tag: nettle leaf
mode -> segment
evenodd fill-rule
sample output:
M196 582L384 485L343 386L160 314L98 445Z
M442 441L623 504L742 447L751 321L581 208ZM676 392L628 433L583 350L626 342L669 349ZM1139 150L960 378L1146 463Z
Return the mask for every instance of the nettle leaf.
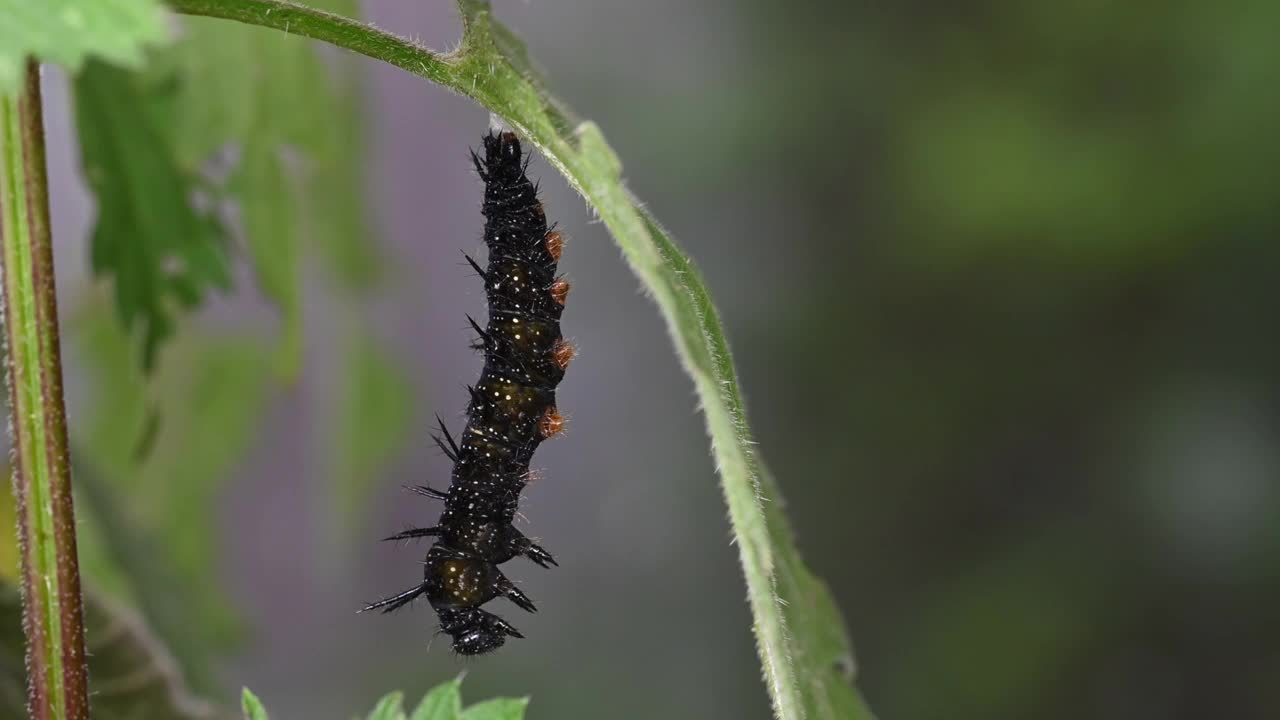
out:
M268 715L262 703L248 688L244 688L242 692L242 712L245 720L269 720Z
M405 717L403 707L403 693L399 692L392 692L385 696L376 704L374 709L367 715L367 720L404 720Z
M462 705L460 689L462 680L461 675L453 680L440 684L427 693L411 715L409 720L458 720L462 712Z
M359 81L348 57L327 64L313 41L229 23L190 18L179 44L154 54L147 72L133 73L91 65L76 82L77 114L87 180L99 203L99 218L93 241L94 271L114 277L121 317L131 332L140 326L144 367L154 367L157 348L174 330L176 309L198 305L207 287L229 286L226 233L212 211L233 207L263 293L280 308L282 324L277 368L285 378L297 377L302 355L301 275L305 250L314 250L343 289L368 290L381 275L381 262L370 239L363 197L363 126L359 111ZM338 12L355 13L352 0L327 0L312 4Z
M85 160L103 215L95 234L95 265L114 275L118 309L133 338L140 327L146 368L157 368L149 379L139 374L129 341L103 317L88 318L78 334L98 395L93 418L76 432L83 466L93 469L88 531L113 541L106 545L152 550L105 553L88 548L89 565L111 590L134 601L164 633L195 681L205 681L210 653L236 634L236 616L221 593L202 593L188 606L179 606L165 586L201 581L200 570L216 564L208 506L258 428L271 370L258 339L202 340L180 328L178 310L199 304L207 287L225 287L228 263L224 231L239 230L263 292L281 308L282 326L274 370L288 379L297 375L302 353L301 271L308 254L323 258L341 290L364 293L379 276L380 263L367 234L362 191L362 126L356 108L358 82L346 57L330 64L313 42L240 25L192 19L177 45L153 54L146 72L84 77L76 88L93 102L78 107L83 145L101 150ZM359 429L382 428L383 438L356 431L337 445L335 497L353 501L371 485L359 472L373 472L396 446L409 419L405 374L374 347L354 352L334 386L364 420ZM145 234L133 228L135 214L152 223ZM156 348L167 338L164 362L155 363ZM334 0L332 8L351 12L354 3ZM219 226L205 208L217 209L226 222ZM190 263L168 260L186 253Z
M370 234L364 199L364 129L359 77L350 55L323 56L316 42L257 28L201 18L186 18L184 42L168 53L183 80L174 108L173 141L185 163L195 166L232 149L236 158L222 189L238 208L245 241L262 292L280 307L282 321L276 363L280 375L287 379L297 376L303 353L302 274L311 259L319 260L342 295L338 303L351 307L382 278L382 263ZM345 322L335 352L346 358L333 382L340 403L334 415L316 426L337 430L338 443L323 442L333 450L329 485L340 528L351 532L381 464L402 445L412 413L407 374L362 332L363 322ZM351 0L323 0L311 4L334 12L355 14L357 4Z
M461 714L461 720L521 720L524 716L528 703L528 698L499 698L478 703L469 707Z
M230 268L223 231L212 214L195 206L200 185L197 175L178 166L169 142L164 106L149 101L172 90L161 80L91 61L75 82L75 105L85 179L98 200L98 216L92 242L93 272L112 276L118 313L127 332L140 338L143 367L152 370L160 342L173 334L175 309L197 306L209 288L230 288Z
M411 715L406 718L403 706L403 693L397 691L389 693L378 701L365 720L523 720L528 698L498 698L478 703L462 710L460 688L462 680L460 676L441 684L429 691ZM245 720L268 720L267 714L258 698L246 688L242 695L242 706Z
M78 69L89 56L118 64L136 66L143 61L142 45L163 41L166 36L165 17L159 0L0 0L0 94L6 94L18 87L21 70L28 56L59 64L73 71Z
M380 261L370 240L363 199L363 126L359 111L358 82L349 58L341 57L327 64L312 41L239 25L190 17L183 42L169 51L181 77L171 131L176 150L188 165L199 165L231 148L240 156L221 187L239 209L246 241L263 293L280 307L283 325L278 365L283 377L295 378L302 360L302 322L301 275L305 258L311 251L321 257L342 289L367 290L380 276ZM356 5L348 0L330 0L311 4L334 11L353 13Z

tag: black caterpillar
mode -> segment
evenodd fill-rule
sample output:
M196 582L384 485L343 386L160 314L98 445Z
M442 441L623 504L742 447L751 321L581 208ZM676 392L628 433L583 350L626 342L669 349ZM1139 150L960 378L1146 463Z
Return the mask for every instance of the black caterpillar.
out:
M514 528L513 519L529 475L530 461L540 442L562 431L564 420L556 409L555 391L575 351L561 336L559 321L570 285L555 275L563 244L561 233L548 229L544 210L526 173L529 160L513 132L485 135L483 160L472 150L471 157L486 188L482 211L486 219L483 237L488 247L488 268L482 269L469 255L466 259L483 280L490 312L486 329L467 317L478 336L474 348L484 351L484 368L478 383L469 389L468 421L458 444L438 417L441 434L433 439L454 464L450 487L444 492L425 486L410 489L428 497L443 500L445 508L436 527L410 529L386 539L437 537L426 556L423 582L404 592L369 605L362 610L394 611L424 594L439 616L441 632L451 635L454 652L465 655L483 654L502 646L507 636L523 637L511 624L479 606L503 595L528 612L536 612L534 604L497 567L520 554L543 567L557 564L549 553Z

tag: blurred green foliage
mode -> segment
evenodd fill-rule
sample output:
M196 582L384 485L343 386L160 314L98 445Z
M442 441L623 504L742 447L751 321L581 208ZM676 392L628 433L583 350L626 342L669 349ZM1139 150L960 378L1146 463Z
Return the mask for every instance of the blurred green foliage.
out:
M84 606L89 667L94 686L92 705L94 717L103 720L228 720L233 716L196 697L184 686L181 674L162 644L148 629L144 620L131 610L106 600L89 589L86 593ZM22 600L19 588L7 577L0 581L0 700L0 713L7 718L26 717L25 639L22 630Z
M979 2L753 4L748 12L751 88L721 88L724 115L756 119L710 145L725 158L726 178L750 172L756 194L784 199L789 264L770 312L733 327L748 388L775 385L751 407L780 476L815 478L809 491L790 495L802 542L843 603L858 645L862 686L879 715L895 718L1271 718L1280 706L1270 678L1280 666L1280 573L1272 559L1280 553L1277 433L1280 423L1280 337L1267 319L1280 281L1280 209L1274 175L1280 160L1280 49L1270 32L1280 21L1276 3L1052 4L990 0ZM1172 438L1161 429L1188 413L1196 420Z
M95 716L107 720L226 720L232 716L193 694L188 688L180 666L174 659L161 639L150 629L148 620L131 608L109 599L91 585L85 588L84 615L89 670L94 682L93 712ZM16 533L4 533L0 538L0 717L13 718L25 717L27 709L26 649L23 628L23 607L19 583L19 558ZM16 524L15 505L12 493L3 491L0 495L0 523ZM10 470L6 466L1 473L9 483ZM80 545L96 545L82 535Z
M148 102L151 97L169 92L142 73L126 70L92 60L80 75L74 90L84 177L98 200L98 214L92 242L91 264L95 273L111 275L121 324L132 335L140 335L142 366L153 370L160 343L175 333L172 305L188 310L202 303L208 289L229 289L230 271L224 230L210 211L193 206L201 181L196 173L179 165L168 129L172 123L162 104Z
M333 489L333 506L338 515L339 525L352 536L366 516L367 499L379 486L385 461L410 439L409 429L415 416L413 386L404 368L399 365L369 337L353 333L342 353L344 364L339 371L348 381L337 400L339 405L333 414L338 426L327 431L337 440L328 444L331 456L328 461Z
M256 438L280 384L297 382L303 359L303 278L313 258L344 305L333 384L340 400L314 423L329 451L329 486L342 534L354 531L377 470L406 440L412 395L405 374L366 328L360 304L383 277L376 244L370 237L363 196L363 123L351 57L325 59L314 43L278 32L200 18L186 18L179 43L153 53L146 70L132 72L95 64L76 79L76 106L85 170L100 207L94 242L94 270L111 275L124 327L94 298L69 326L74 359L89 374L92 412L72 427L86 538L81 546L86 574L105 590L138 606L166 639L196 686L210 689L218 652L232 648L242 631L237 613L210 573L219 566L215 509ZM172 309L200 305L205 285L226 289L230 268L243 254L252 263L262 293L281 310L280 340L273 358L264 357L262 336L219 332L192 316L176 329ZM142 316L147 325L141 361L131 343L133 321ZM315 4L354 16L354 2L334 0ZM154 358L161 340L167 340L161 361Z
M72 441L78 449L76 482L85 490L87 526L105 542L82 544L85 572L143 607L199 684L208 681L208 666L218 648L227 649L237 624L219 584L209 582L210 568L217 568L217 515L212 512L234 470L258 434L267 405L272 374L259 342L250 336L213 338L189 329L170 343L164 362L150 379L140 372L119 325L100 302L74 322L71 352L89 367L94 395L90 414L71 426ZM200 588L199 592L175 594L175 587Z
M463 708L460 689L462 680L460 676L453 680L440 684L427 693L411 714L407 715L403 707L403 693L393 692L380 699L365 720L523 720L528 702L528 698L495 698ZM242 704L245 720L268 720L268 715L260 700L246 688L243 692Z
M379 260L370 243L362 194L363 123L357 111L359 96L348 56L334 62L331 71L310 40L199 17L184 21L182 41L154 54L146 70L131 72L98 64L77 78L77 110L85 173L100 203L94 242L94 270L112 276L126 327L145 315L144 366L153 367L158 344L174 330L167 304L198 305L204 285L227 288L226 227L238 224L263 293L281 309L282 323L278 368L284 379L296 378L302 362L302 279L306 245L314 246L341 287L358 290L370 287L379 275ZM311 4L348 15L356 15L352 0L331 0ZM213 223L210 216L233 210L238 222Z
M225 181L226 195L240 207L244 233L263 292L281 308L283 322L280 369L285 378L295 377L302 362L302 290L303 258L312 253L322 258L342 285L360 289L376 278L378 261L369 237L362 199L362 126L348 56L340 59L331 73L314 44L303 38L202 18L187 18L184 40L175 46L173 62L181 80L172 132L182 156L199 165L231 147L238 148L238 162ZM349 0L310 3L341 14L355 15L355 4Z

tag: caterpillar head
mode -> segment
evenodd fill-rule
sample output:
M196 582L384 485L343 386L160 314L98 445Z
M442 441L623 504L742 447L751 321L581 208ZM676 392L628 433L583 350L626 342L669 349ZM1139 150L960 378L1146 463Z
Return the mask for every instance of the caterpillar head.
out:
M495 650L504 644L507 636L523 638L524 636L504 620L497 616L477 608L441 612L441 631L452 636L452 647L457 654L468 656L481 655Z

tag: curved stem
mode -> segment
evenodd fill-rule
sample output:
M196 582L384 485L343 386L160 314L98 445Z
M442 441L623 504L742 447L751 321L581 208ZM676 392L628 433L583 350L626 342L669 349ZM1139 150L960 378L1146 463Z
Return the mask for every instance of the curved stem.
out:
M49 214L38 64L29 60L20 97L0 97L0 249L3 255L3 305L14 463L13 483L19 525L24 599L24 628L27 639L30 716L42 720L88 720L86 661L65 409L63 398L57 310Z
M288 33L316 39L386 62L445 85L450 85L448 56L438 54L418 44L351 19L283 0L166 0L167 4L176 11L184 14L233 20L247 24L278 29Z

